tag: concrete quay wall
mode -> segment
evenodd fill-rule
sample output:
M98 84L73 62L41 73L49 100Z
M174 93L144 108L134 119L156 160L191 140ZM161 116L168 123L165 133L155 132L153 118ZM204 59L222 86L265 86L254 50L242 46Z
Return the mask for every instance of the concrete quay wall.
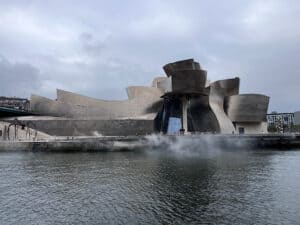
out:
M0 151L46 151L50 152L67 151L75 151L79 152L92 151L107 151L144 150L159 149L162 151L172 150L174 147L178 152L178 144L180 144L182 152L187 151L192 148L195 148L195 151L200 150L210 151L210 149L217 150L235 150L239 151L248 150L264 150L268 149L281 150L285 150L300 149L300 134L280 135L220 135L205 134L201 135L193 135L171 136L160 135L140 136L114 137L101 137L97 138L93 137L78 138L72 139L53 139L46 141L0 141Z
M39 141L0 141L0 152L2 151L6 152L7 151L18 151L33 152L37 151L50 152L55 152L74 151L78 152L93 151L123 151L137 149L139 145L136 143L132 143L132 140L90 140L86 139L87 140L76 141L78 140L61 140Z
M96 120L56 119L51 119L47 120L30 120L29 126L34 124L34 127L30 127L39 131L44 132L52 136L122 136L141 135L145 135L153 133L154 129L153 120L141 119L133 119L111 120ZM24 120L20 119L21 123ZM25 119L24 122L29 122Z

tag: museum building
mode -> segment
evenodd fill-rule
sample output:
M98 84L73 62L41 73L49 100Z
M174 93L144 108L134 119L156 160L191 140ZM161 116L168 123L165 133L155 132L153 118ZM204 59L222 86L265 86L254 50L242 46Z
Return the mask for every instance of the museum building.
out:
M207 72L203 70L199 63L192 59L188 59L167 64L162 68L167 76L154 78L151 86L131 86L127 88L128 100L110 101L93 98L63 90L57 90L57 96L55 100L32 94L30 101L30 109L34 115L17 117L21 123L25 123L37 130L53 136L81 136L104 135L112 136L145 135L154 133L173 134L212 133L229 134L242 134L267 133L267 123L266 116L270 97L260 94L239 94L240 79L236 77L229 79L207 82Z

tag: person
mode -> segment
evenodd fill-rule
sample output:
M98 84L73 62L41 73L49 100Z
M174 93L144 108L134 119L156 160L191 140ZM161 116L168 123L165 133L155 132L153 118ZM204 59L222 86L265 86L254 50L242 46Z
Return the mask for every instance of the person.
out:
M186 130L182 128L181 130L180 128L180 135L184 135L185 131Z

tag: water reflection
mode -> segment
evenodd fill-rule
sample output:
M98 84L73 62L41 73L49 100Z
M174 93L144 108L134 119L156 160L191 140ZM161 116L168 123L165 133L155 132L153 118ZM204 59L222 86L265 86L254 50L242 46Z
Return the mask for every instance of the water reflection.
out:
M156 151L152 152L96 153L0 153L0 201L2 205L0 209L0 224L78 224L82 223L95 224L103 223L118 224L159 223L192 224L206 223L211 224L271 224L292 223L298 221L300 180L299 166L300 152L269 152L247 151L240 152L232 151L220 151L216 154L206 154L202 151L198 154L188 155L165 151Z

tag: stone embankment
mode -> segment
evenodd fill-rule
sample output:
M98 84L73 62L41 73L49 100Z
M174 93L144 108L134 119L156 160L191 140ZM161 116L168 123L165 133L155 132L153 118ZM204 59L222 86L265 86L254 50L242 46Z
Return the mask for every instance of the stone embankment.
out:
M300 149L300 134L288 134L274 135L270 134L258 135L235 135L201 134L195 135L183 135L173 136L161 135L139 136L128 136L124 137L116 136L94 137L54 137L32 140L0 140L0 151L47 151L51 152L64 151L76 151L80 152L89 151L114 151L158 149L166 151L175 149L176 151L195 150L204 149L208 151L213 150L250 150L257 149L261 150L270 149L283 150Z

